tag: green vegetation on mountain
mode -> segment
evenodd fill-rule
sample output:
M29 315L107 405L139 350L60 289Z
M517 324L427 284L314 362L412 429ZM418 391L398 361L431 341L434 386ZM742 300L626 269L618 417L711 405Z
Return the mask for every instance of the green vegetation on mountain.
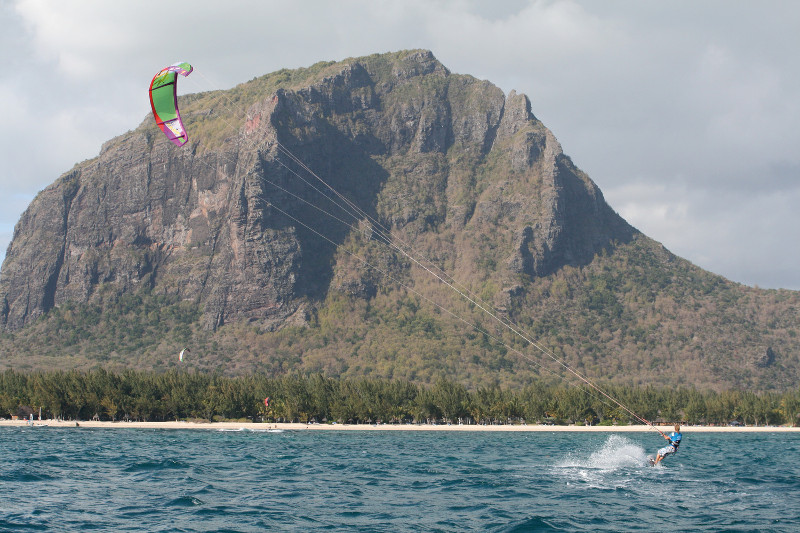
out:
M445 377L470 386L523 386L537 376L564 384L574 383L546 355L499 329L489 318L448 290L431 283L423 290L431 302L402 290L385 290L368 299L331 292L306 326L293 326L270 332L246 322L229 324L214 331L202 328L199 305L143 290L100 305L74 304L61 306L22 331L2 333L3 363L18 370L106 368L121 371L126 368L145 368L160 371L178 368L177 353L187 345L193 352L184 363L194 369L232 375L266 372L274 376L300 371L354 379L367 376L432 384ZM525 298L517 300L505 314L554 355L587 376L621 384L698 386L702 389L753 388L760 390L793 390L790 354L770 364L762 352L737 354L726 350L731 346L776 334L790 346L798 341L793 324L778 321L796 306L794 292L752 289L728 282L672 256L668 273L659 265L643 260L651 256L638 248L659 246L646 240L619 247L583 268L566 267L552 276L525 281ZM490 334L475 330L446 311L485 328ZM527 359L510 350L512 346L527 355ZM760 374L760 382L745 381ZM478 293L483 284L475 284Z

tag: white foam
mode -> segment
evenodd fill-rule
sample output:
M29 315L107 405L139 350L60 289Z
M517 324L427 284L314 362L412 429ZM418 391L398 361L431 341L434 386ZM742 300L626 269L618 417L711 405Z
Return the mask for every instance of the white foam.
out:
M642 446L632 442L623 436L615 435L610 435L600 449L593 452L587 457L582 454L571 453L557 466L613 470L635 466L642 466L647 464L647 454Z
M643 447L620 435L610 435L599 448L586 455L586 452L574 452L567 455L562 461L555 465L557 475L565 477L569 486L575 483L594 488L611 489L630 486L639 477L637 473L648 464L647 456Z

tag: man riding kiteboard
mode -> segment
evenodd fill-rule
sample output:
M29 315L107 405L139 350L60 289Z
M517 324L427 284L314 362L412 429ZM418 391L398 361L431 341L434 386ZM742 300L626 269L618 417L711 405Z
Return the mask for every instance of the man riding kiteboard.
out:
M674 427L674 431L668 436L662 433L662 435L669 443L668 445L658 450L656 459L651 459L651 464L654 466L659 464L666 456L676 453L682 439L682 435L680 432L680 425L676 424Z

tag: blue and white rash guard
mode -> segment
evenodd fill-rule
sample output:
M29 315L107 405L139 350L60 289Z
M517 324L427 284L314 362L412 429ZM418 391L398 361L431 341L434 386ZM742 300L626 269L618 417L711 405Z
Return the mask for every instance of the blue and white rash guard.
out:
M682 438L682 434L679 432L673 432L669 435L670 445L671 445L677 450L681 442Z

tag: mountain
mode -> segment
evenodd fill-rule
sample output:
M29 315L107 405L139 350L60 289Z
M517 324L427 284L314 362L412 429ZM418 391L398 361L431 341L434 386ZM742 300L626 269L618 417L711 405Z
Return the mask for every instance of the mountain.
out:
M19 368L171 368L183 346L191 346L193 367L231 373L304 371L346 376L365 375L431 381L445 375L475 386L484 383L520 384L537 374L558 373L548 353L591 377L618 382L783 389L796 386L800 375L800 293L747 288L693 266L634 229L608 206L597 186L565 155L553 134L532 114L530 99L470 76L451 73L430 52L421 50L377 55L275 72L230 89L181 97L179 103L191 142L180 149L168 142L149 116L138 128L104 144L97 158L76 165L35 198L16 226L0 276L0 366ZM495 316L512 321L538 342L533 348L430 275L439 267L484 301ZM414 250L406 253L381 243L381 226ZM351 223L337 194L351 201L358 214ZM431 260L427 271L415 261Z

